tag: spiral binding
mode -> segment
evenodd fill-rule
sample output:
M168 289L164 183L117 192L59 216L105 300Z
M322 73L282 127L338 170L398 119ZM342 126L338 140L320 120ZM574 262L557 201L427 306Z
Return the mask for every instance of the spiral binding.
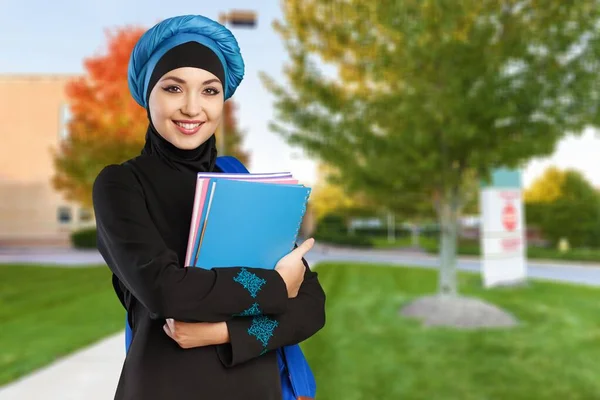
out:
M302 222L303 219L307 209L307 204L312 190L309 187L304 201L304 205L301 212L296 231L294 240L291 247L293 249L295 244L296 244L299 232Z

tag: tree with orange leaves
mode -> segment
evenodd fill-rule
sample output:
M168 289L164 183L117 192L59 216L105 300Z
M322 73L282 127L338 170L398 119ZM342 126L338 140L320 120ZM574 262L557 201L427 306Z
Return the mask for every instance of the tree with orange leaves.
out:
M91 208L92 202L91 196L93 183L100 170L107 164L118 163L139 154L144 142L144 135L148 122L145 110L134 101L128 90L127 75L129 56L135 44L144 32L143 28L131 27L107 33L108 44L106 53L94 56L84 60L85 74L68 83L66 90L71 116L67 127L69 134L60 144L54 158L56 172L51 182L57 190L64 192L67 199L74 201Z
M238 127L236 115L237 105L231 100L229 100L224 103L223 120L225 131L225 146L228 156L234 156L248 167L249 159L250 158L248 152L243 150L241 146L243 136L243 132ZM217 131L217 143L219 143L218 137L219 133Z
M126 27L107 34L108 44L105 54L96 55L84 60L85 74L72 80L67 86L66 90L71 116L67 127L69 134L60 144L54 154L55 172L52 181L53 186L64 193L66 198L91 209L92 203L91 193L94 180L102 168L109 164L120 163L139 154L143 146L148 122L146 110L139 106L130 95L127 80L127 71L130 54L145 29L140 27ZM238 130L231 101L227 101L225 113L226 143L229 154L240 158L243 163L248 161L248 155L240 150L241 134Z

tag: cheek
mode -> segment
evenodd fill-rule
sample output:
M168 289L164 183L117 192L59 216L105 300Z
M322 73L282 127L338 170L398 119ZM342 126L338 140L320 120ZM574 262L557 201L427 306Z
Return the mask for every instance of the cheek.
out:
M175 99L171 99L167 97L162 97L159 106L159 113L162 119L170 119L171 117L180 107L178 103Z
M150 103L150 113L152 120L156 123L170 118L179 107L176 100L167 96L161 95L157 95L154 99L154 101Z
M223 111L223 102L221 101L216 101L208 103L205 107L205 111L209 120L213 121L217 121L221 118Z

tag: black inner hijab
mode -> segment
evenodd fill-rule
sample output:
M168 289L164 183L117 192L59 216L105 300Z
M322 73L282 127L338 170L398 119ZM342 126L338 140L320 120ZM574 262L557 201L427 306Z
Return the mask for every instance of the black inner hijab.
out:
M158 156L165 163L176 170L194 173L212 171L217 157L216 139L214 134L197 148L188 150L180 149L162 137L155 128L150 117L150 113L148 108L149 125L146 133L145 144L141 154L150 154ZM224 68L216 54L206 46L196 42L187 42L170 49L158 62L152 73L147 92L148 99L153 88L161 77L170 71L183 67L194 67L206 70L214 74L224 83Z

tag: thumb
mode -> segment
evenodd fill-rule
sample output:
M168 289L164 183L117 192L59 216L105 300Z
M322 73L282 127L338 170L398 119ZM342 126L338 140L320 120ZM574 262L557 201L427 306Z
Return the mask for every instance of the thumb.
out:
M311 250L315 242L314 238L310 238L306 240L303 243L295 249L294 250L295 253L301 257L302 257Z

